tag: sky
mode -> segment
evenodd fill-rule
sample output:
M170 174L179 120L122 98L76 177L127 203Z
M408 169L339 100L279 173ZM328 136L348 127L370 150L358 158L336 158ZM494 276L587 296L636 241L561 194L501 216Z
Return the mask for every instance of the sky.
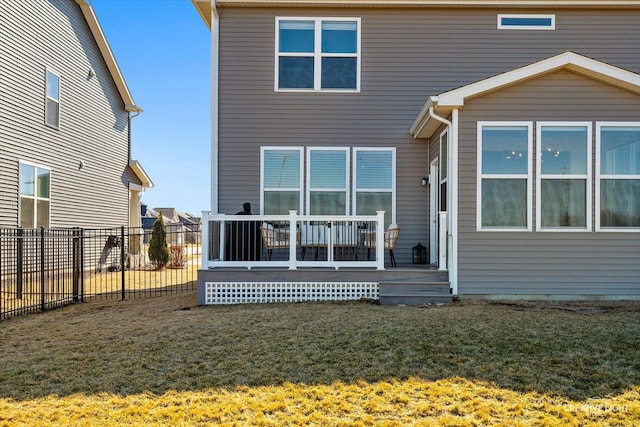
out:
M189 0L90 0L91 4L135 102L145 111L132 120L132 159L138 160L155 185L144 193L141 201L151 207L174 207L179 211L200 216L202 210L208 210L210 205L210 87L210 32Z

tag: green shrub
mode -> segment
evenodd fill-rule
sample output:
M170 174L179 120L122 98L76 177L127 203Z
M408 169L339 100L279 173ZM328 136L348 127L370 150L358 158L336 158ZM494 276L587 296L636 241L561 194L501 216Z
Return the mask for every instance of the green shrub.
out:
M155 265L158 270L162 269L170 260L170 254L166 238L166 229L164 224L162 215L160 214L154 223L149 246L149 258Z

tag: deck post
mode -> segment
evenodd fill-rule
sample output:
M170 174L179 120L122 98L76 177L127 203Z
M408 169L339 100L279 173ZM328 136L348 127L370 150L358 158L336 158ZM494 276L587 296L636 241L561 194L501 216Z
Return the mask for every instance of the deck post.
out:
M206 211L202 210L201 247L201 268L207 268L209 259L209 242L210 244L209 235L209 219L210 211Z
M384 270L384 232L385 231L384 224L384 219L385 211L377 211L376 242L376 254L377 270Z
M297 249L297 210L290 210L289 213L289 270L297 270L297 257L296 253Z
M447 236L447 212L439 212L439 245L438 270L442 271L447 270L448 239Z

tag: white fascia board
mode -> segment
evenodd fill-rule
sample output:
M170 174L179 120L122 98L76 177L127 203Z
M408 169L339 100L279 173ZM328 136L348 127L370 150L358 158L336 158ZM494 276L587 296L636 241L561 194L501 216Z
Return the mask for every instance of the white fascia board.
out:
M87 0L74 0L80 8L104 60L111 75L118 91L123 101L125 111L130 112L140 112L144 111L140 107L136 105L128 88L114 56L93 9Z
M139 161L135 160L130 160L129 165L138 178L142 183L142 187L146 188L150 188L155 187L153 183L146 172L143 168Z
M430 107L434 106L434 110L437 105L438 101L438 96L430 96L425 103L410 129L410 133L414 138L418 138L418 135L424 127L426 123L430 118L428 113Z
M481 81L438 95L438 102L439 106L462 107L466 99L482 95L534 78L563 69L624 89L640 95L640 75L572 52L566 52L555 56Z
M582 8L590 6L603 8L640 7L640 0L508 0L217 0L219 7L377 7L382 8L399 7L403 8L410 7L481 7L530 8L536 7L569 8Z

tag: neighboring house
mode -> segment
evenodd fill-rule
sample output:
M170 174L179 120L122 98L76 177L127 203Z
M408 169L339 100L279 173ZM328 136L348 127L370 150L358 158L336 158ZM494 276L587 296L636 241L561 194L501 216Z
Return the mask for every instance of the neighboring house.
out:
M130 120L142 111L134 102L89 2L82 0L1 0L0 5L0 203L0 227L91 227L140 226L139 199L142 191L154 185L138 162L130 158Z
M141 204L141 221L145 234L145 241L148 242L155 222L159 215L162 215L167 234L167 239L170 244L196 244L200 243L200 218L194 216L190 214L177 211L175 208L159 208L149 209L146 204Z
M385 210L385 223L397 223L401 229L394 258L410 263L415 243L429 244L430 262L447 271L451 293L465 298L640 299L640 54L640 1L443 1L415 0L287 1L191 0L212 33L212 213L231 213L248 200L258 214L314 213L352 215ZM199 284L264 280L247 272L201 270ZM291 266L291 282L313 277ZM334 271L316 273L314 280L339 280ZM278 282L290 280L280 271Z

